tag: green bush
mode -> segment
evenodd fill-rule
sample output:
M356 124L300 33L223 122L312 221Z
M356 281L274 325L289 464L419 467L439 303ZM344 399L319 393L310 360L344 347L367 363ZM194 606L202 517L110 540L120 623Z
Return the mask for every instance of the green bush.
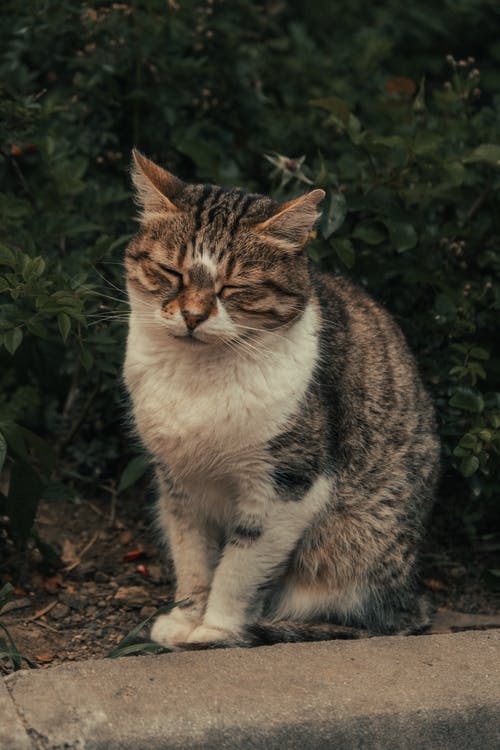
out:
M124 490L145 470L124 424L124 394L120 379L126 318L121 257L134 226L128 171L129 151L135 144L186 179L238 184L282 197L318 184L328 190L323 215L310 250L311 258L326 268L352 275L394 313L414 348L437 405L444 452L443 505L456 531L474 536L489 529L500 477L500 361L498 342L500 295L500 214L498 202L500 155L500 11L488 0L422 1L404 8L393 0L307 3L146 0L132 4L34 0L23 5L6 0L0 34L1 115L0 272L0 461L6 478L0 511L9 517L12 535L21 546L29 537L39 498Z

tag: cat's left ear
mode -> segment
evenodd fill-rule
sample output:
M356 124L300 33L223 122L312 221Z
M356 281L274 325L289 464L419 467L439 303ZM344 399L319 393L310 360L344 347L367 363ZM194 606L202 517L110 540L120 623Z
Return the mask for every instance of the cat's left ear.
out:
M279 206L276 212L269 218L255 226L253 230L265 235L267 239L283 248L298 251L304 247L308 239L313 226L318 216L317 205L325 198L325 191L321 189L315 189L309 193Z
M137 149L133 149L132 154L133 159L132 168L132 178L136 191L137 202L141 208L141 218L145 220L170 213L176 213L180 211L175 202L176 196L185 188L185 183L144 156Z

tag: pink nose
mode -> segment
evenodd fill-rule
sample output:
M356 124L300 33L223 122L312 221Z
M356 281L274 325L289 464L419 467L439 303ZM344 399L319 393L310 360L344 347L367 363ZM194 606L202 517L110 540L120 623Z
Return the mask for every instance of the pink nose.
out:
M187 328L192 331L201 323L208 318L209 314L208 312L194 312L190 310L183 309L181 312L185 321Z

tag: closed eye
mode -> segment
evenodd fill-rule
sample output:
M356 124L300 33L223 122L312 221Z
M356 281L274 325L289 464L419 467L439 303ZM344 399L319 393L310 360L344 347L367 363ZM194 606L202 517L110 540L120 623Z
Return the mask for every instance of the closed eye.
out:
M183 274L180 272L162 263L157 263L158 267L164 272L173 276L179 280L182 287L183 279Z
M238 291L240 291L245 288L243 286L231 285L225 285L219 290L218 295L220 297L227 297L234 293Z

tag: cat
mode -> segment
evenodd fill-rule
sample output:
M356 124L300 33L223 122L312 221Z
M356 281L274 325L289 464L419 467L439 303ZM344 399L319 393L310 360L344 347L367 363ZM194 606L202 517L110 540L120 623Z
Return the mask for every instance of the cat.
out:
M124 374L137 430L154 463L159 492L157 518L172 557L177 581L176 600L181 604L153 623L151 639L170 648L264 643L342 637L343 627L369 633L413 633L428 627L429 611L415 584L417 555L433 500L440 459L433 408L403 336L393 319L361 289L344 278L321 273L308 262L306 245L325 194L320 188L282 204L261 195L210 185L188 185L134 150L132 175L140 208L140 229L127 248L125 262L130 315Z

